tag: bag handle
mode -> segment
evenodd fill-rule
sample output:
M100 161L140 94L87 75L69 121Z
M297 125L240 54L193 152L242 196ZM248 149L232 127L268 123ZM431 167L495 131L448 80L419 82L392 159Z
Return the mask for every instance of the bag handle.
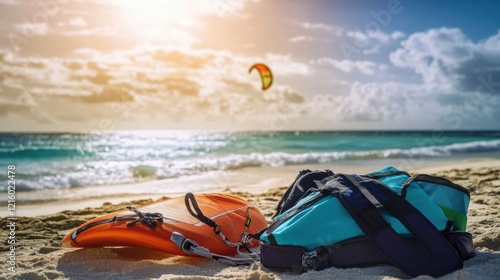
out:
M283 205L287 199L296 183L302 176L311 172L313 172L311 170L307 169L303 170L301 170L287 190L278 203L278 204L275 210L275 214L271 217L273 219L280 214Z
M334 175L334 174L330 169L312 171L308 169L301 171L281 199L277 206L276 211L272 218L274 219L278 216L282 214L294 206L301 199L305 197L311 193L313 189L316 189L316 182L324 179L327 177Z
M401 195L402 197L406 197L407 193L407 189L413 181L420 181L437 184L444 185L445 185L463 192L470 198L470 191L467 189L443 177L429 175L427 174L418 174L409 178L404 182L402 186Z

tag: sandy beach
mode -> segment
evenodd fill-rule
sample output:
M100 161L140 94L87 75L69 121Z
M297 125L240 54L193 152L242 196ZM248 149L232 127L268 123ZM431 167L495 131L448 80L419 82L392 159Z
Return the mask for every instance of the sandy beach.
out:
M317 272L310 272L299 275L289 273L273 272L256 263L248 267L231 267L206 259L182 257L146 249L130 248L107 248L67 249L61 247L61 240L70 230L90 219L103 214L123 209L128 205L144 205L163 198L143 195L134 197L112 197L96 199L91 198L73 203L56 201L51 201L44 204L28 204L20 213L16 225L17 250L16 255L17 266L15 273L10 273L4 260L0 279L402 279L410 278L394 267L386 266L358 269L340 269L332 268ZM498 279L497 269L500 265L500 220L499 216L500 204L498 197L500 193L500 160L476 159L413 169L411 173L427 173L446 177L471 190L471 203L469 208L468 229L473 235L478 256L465 262L462 270L443 276L442 279ZM262 174L252 182L251 178L241 178L242 173L229 175L231 185L214 190L232 193L245 198L258 207L269 221L279 199L302 166L288 166L279 172L280 176L273 177L268 174ZM323 168L327 167L340 172L368 172L370 167L361 167L357 170L346 170L332 165L312 166L312 168ZM3 217L0 223L2 236L7 236L7 220ZM5 240L2 244L3 257L9 249ZM415 279L432 279L427 276L422 276ZM245 180L248 185L238 185Z

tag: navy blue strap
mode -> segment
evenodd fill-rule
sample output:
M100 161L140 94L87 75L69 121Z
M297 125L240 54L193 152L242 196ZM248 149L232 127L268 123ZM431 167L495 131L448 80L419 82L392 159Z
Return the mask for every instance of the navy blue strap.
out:
M452 246L427 218L408 202L379 181L369 179L365 180L358 176L341 176L346 178L354 187L342 190L339 194L339 199L344 206L366 235L381 252L397 267L410 276L424 275L439 276L463 268L463 261ZM395 217L411 232L421 245L422 249L417 252L406 245L401 238L392 228L379 213L380 205ZM378 203L373 204L373 197ZM366 192L372 194L367 197Z
M381 203L364 187L360 185L360 184L353 176L345 174L337 174L342 177L343 177L348 180L352 184L360 191L362 192L364 197L369 200L372 205L376 207L374 208L380 209L383 207Z

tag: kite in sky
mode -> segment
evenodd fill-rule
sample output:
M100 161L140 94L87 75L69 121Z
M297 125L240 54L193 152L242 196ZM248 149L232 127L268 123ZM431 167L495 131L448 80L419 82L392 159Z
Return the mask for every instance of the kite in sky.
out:
M249 70L249 72L250 74L253 69L257 69L261 77L262 83L262 90L267 90L271 85L273 81L273 78L272 73L268 66L267 66L264 64L256 63L258 64L254 64Z

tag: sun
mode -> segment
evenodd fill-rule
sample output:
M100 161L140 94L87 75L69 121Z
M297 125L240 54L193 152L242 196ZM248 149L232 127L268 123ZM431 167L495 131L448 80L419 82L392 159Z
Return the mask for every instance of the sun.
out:
M203 27L203 22L218 17L220 18L239 11L242 7L241 3L235 0L110 0L115 8L113 12L118 24L121 30L125 30L125 35L142 42L160 41L166 38L177 38L179 33L188 33L194 29L198 29Z
M155 29L159 27L167 28L173 24L188 24L192 19L193 15L190 11L188 3L190 1L168 0L115 0L116 7L119 7L121 19L123 23L134 27L134 29L139 29L146 31L145 29L151 28Z

